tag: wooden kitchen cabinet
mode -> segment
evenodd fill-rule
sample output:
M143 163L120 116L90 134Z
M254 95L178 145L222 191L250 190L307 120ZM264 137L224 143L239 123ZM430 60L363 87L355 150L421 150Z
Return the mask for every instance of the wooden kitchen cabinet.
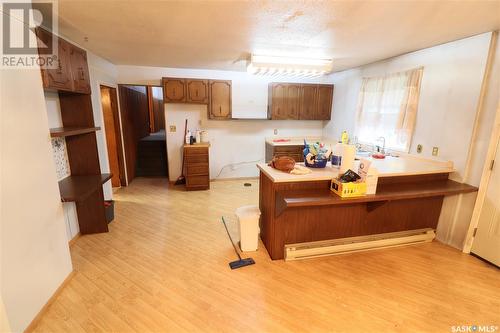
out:
M163 78L164 98L165 103L182 103L186 102L186 83L185 79L181 78Z
M273 83L269 85L268 102L268 118L274 120L299 119L300 101L300 94L301 88L300 84L280 83Z
M82 49L71 44L70 47L70 59L71 71L73 82L73 91L81 93L89 94L91 91L89 74L88 67L87 55L86 51Z
M295 120L299 119L300 106L301 106L300 102L301 92L301 85L297 84L288 84L286 90L286 103L287 115L287 119L291 119Z
M38 51L41 56L46 55L46 49L45 45L52 45L53 38L57 38L58 55L56 62L56 68L48 68L48 66L41 66L41 72L44 89L55 90L72 91L73 89L70 60L70 44L63 39L53 35L53 34L41 28L36 28L36 34L39 40L39 47Z
M190 191L193 190L206 190L210 188L209 169L209 144L203 144L185 145L184 148L185 170L186 184L186 190Z
M54 35L50 32L41 28L37 28L36 33L38 40L38 51L41 56L47 55L50 56L45 45L52 45L53 39L56 39L56 43L58 50L57 58L55 63L56 67L52 68L47 66L41 66L41 72L44 89L60 91L76 92L77 93L90 94L91 90L88 66L87 55L86 51L74 45L59 37Z
M317 120L317 110L318 102L317 104L318 92L318 85L314 84L302 84L300 103L299 119L304 120Z
M268 119L275 120L329 120L331 115L333 96L333 85L319 84L281 83L270 83L268 97Z
M164 99L165 103L207 104L208 104L208 118L216 120L224 120L232 118L232 81L228 80L212 80L202 79L180 78L163 78Z
M208 80L198 79L186 79L186 102L189 103L204 104L208 104L209 97L208 88Z
M232 81L224 80L209 80L209 99L208 118L211 119L224 120L232 118L231 99L231 95Z
M333 97L333 93L334 85L318 85L317 97L318 101L317 110L317 115L315 118L319 120L330 120L331 118L332 107Z

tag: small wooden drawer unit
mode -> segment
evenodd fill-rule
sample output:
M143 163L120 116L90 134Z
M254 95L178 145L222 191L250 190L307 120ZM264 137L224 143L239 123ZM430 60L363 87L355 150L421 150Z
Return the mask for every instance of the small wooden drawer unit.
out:
M209 143L200 143L202 144L186 145L184 147L185 168L186 186L186 190L205 190L210 188L209 167Z

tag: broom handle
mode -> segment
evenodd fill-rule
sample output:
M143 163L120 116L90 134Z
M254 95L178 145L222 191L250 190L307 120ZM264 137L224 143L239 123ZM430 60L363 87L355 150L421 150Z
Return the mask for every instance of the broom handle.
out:
M185 158L184 153L184 148L183 150L183 156L182 163L181 176L184 176ZM187 131L188 119L185 119L185 123L184 132L183 142L185 143L185 138L187 134Z
M232 245L233 245L233 247L239 259L239 260L243 260L242 259L235 245L229 232L225 221L223 215L222 217L222 221L223 223L230 240Z

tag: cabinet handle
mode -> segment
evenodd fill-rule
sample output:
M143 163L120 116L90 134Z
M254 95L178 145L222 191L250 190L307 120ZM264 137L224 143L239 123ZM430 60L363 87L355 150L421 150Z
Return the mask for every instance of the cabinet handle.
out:
M176 94L175 91L175 87L173 90L173 96L174 98Z
M195 91L195 96L198 97L198 90Z
M220 105L219 108L220 116L222 114L221 107Z

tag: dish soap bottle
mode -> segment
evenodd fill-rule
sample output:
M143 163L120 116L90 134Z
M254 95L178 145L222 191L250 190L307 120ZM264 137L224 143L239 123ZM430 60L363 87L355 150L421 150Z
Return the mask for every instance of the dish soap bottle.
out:
M341 140L342 144L347 144L349 140L349 138L348 134L346 130L344 130L341 135Z

